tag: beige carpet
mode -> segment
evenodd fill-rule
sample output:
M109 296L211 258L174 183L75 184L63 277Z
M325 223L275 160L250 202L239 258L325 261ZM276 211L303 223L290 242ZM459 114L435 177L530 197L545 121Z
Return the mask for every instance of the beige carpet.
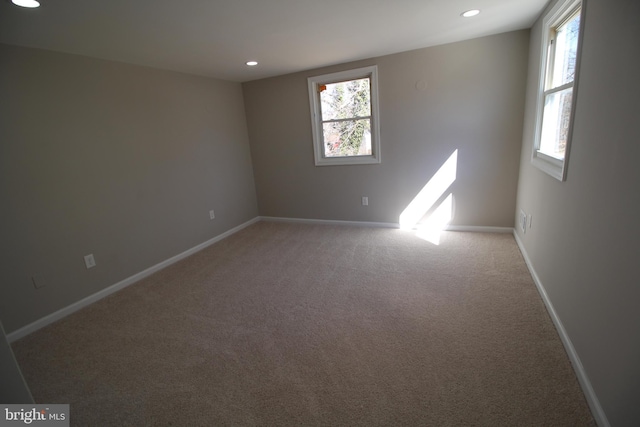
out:
M511 234L445 232L438 247L401 230L260 222L150 277L13 344L13 348L37 403L70 403L72 426L168 425L175 426L267 425L318 426L358 425L457 426L595 426L567 356Z

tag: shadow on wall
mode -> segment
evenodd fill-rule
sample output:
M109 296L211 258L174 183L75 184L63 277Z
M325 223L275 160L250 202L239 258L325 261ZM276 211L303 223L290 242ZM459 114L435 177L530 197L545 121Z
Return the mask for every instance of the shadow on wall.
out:
M458 150L456 149L403 211L399 218L400 228L407 230L417 229L418 236L438 246L440 239L440 233L449 223L453 216L453 195L449 190L457 175L457 168Z

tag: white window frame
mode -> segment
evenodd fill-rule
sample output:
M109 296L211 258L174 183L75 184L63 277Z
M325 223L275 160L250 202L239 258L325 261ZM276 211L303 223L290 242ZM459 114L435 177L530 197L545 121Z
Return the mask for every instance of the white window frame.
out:
M568 163L573 132L573 128L578 89L580 62L585 21L585 7L586 0L559 0L543 18L542 25L542 39L536 110L536 128L532 156L532 164L544 172L561 181L566 181ZM544 105L548 74L551 69L549 61L554 59L549 57L550 50L549 48L552 31L563 23L577 8L580 8L580 23L574 79L570 86L573 88L572 93L571 108L566 146L563 160L548 155L540 151Z
M312 127L315 166L346 165L377 164L381 162L380 149L379 115L378 98L378 87L377 66L371 66L318 76L308 77L308 85ZM325 157L323 130L322 123L320 97L317 86L333 83L359 79L370 78L371 90L371 145L372 155Z

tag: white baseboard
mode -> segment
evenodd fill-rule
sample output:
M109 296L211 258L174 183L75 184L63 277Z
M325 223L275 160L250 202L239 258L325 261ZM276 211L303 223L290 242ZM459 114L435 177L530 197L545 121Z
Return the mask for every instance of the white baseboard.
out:
M579 357L568 335L549 298L546 291L535 270L530 260L522 242L515 230L512 231L517 244L538 290L550 316L554 324L572 364L577 377L596 422L601 427L610 427L607 417L597 397Z
M514 228L510 227L505 227L483 226L467 226L449 225L444 229L447 231L475 232L494 233L512 233Z
M183 252L118 282L68 306L35 321L7 335L7 341L11 343L36 331L81 309L136 282L185 258L229 236L259 221L260 217L255 218L237 226L219 235Z
M259 218L264 221L271 222L301 223L306 224L340 225L383 228L399 228L399 224L395 223L374 222L356 221L333 220L311 219L298 218L278 217L263 216Z
M298 218L276 217L263 216L259 218L264 221L275 222L301 223L308 224L340 225L383 228L400 228L399 223L374 222L358 221L331 220L311 219ZM494 227L447 225L445 231L483 232L504 233L513 233L513 227Z
M140 272L66 307L46 316L7 335L7 341L11 343L36 331L126 287L219 241L259 221L339 225L362 226L385 228L399 228L399 224L391 223L308 219L272 217L256 217L217 236ZM507 233L512 232L543 301L556 328L574 369L597 424L601 427L609 427L610 425L574 347L563 326L530 260L522 242L513 228L502 227L456 226L447 226L446 230L457 231Z
M386 228L399 228L399 224L395 223L352 221L270 217L262 217L258 216L211 239L129 277L65 307L12 332L6 336L9 344L73 313L146 277L207 247L259 221L285 222L294 223L340 225ZM464 226L448 226L447 230L460 231L491 232L511 232L511 228Z
M131 276L55 312L41 318L27 325L12 332L6 336L9 344L30 334L87 306L132 284L223 239L259 221L281 222L315 224L340 225L386 228L399 228L399 223L328 220L258 216L213 238L183 252ZM446 230L457 231L488 232L511 232L512 228L467 226L448 226Z

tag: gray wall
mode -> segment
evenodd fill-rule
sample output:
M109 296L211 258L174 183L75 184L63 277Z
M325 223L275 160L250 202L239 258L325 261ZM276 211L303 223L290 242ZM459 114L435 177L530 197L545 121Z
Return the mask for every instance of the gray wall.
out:
M517 206L532 214L532 226L524 235L517 230L532 264L574 346L608 419L612 426L640 426L640 281L637 264L640 259L640 128L640 19L640 2L633 0L588 0L574 132L566 182L559 182L533 167L530 162L534 129L535 92L539 63L541 22L537 23L532 31L526 107Z
M257 208L241 86L233 83L47 51L0 45L0 231L2 246L0 273L0 315L8 333L205 241L257 216ZM93 252L98 266L87 271L82 256ZM217 218L211 222L207 212L214 208ZM37 291L30 278L45 286Z
M13 352L6 338L2 323L0 320L0 377L2 380L0 383L0 402L3 404L31 404L35 402L25 381L19 366L16 360Z
M459 150L457 179L451 188L455 204L454 225L513 227L522 131L529 31L525 30L413 51L273 78L244 83L243 87L260 215L268 216L398 223L400 214L455 149ZM378 64L379 78L381 143L382 163L378 165L314 167L307 77L351 68ZM361 196L369 196L369 207L361 207ZM427 82L427 90L419 90L416 84L421 81Z

